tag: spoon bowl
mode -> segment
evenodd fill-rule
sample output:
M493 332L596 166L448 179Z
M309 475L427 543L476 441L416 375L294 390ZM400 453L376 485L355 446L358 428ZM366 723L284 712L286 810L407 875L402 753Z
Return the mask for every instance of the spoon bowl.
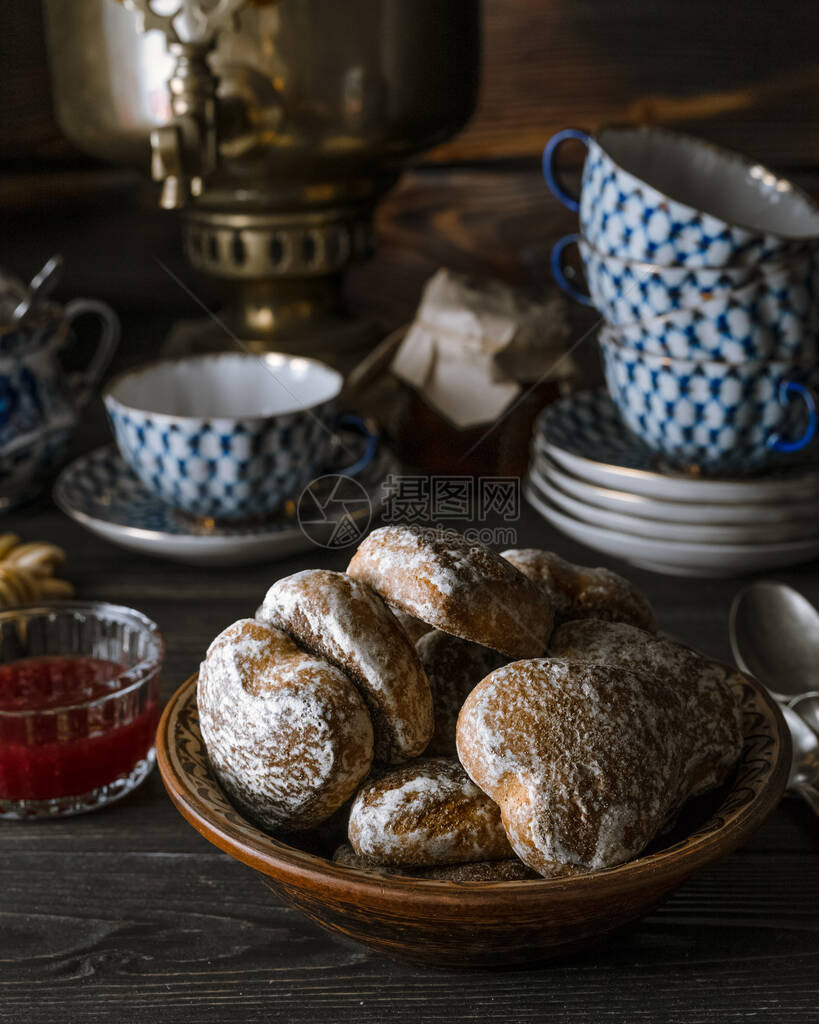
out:
M732 604L729 620L730 643L735 661L739 668L762 683L776 699L786 701L807 691L819 691L819 611L797 591L783 583L763 581L754 583L739 593Z

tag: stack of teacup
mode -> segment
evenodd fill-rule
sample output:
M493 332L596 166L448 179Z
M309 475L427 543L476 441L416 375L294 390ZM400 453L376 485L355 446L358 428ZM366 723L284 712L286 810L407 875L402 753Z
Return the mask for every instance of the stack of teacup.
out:
M816 429L815 394L818 375L819 291L817 273L819 245L819 206L789 181L740 156L684 135L658 128L609 127L592 136L570 128L552 137L544 152L544 175L554 194L580 217L580 232L561 239L553 249L552 268L557 281L576 301L595 307L605 320L599 334L607 387L624 423L672 467L706 474L737 475L763 471L777 454L799 451L809 443ZM588 147L579 197L571 196L558 180L554 159L567 139L579 139ZM571 245L579 247L589 292L585 293L570 280L563 260Z

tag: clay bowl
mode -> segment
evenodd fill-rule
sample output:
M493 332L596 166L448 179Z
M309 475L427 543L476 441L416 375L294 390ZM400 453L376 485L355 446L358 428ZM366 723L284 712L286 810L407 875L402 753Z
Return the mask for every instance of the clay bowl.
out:
M722 858L748 839L776 807L784 791L790 766L790 738L779 709L758 685L738 675L733 679L743 695L745 747L733 779L719 791L688 803L675 830L637 859L618 867L573 878L490 883L434 881L378 875L336 865L325 859L343 836L289 837L286 843L259 830L232 807L211 772L198 725L195 675L171 697L159 725L156 745L159 768L170 797L185 819L211 843L258 871L271 890L327 930L341 934L394 957L446 968L507 965L541 960L593 944L652 910L692 873Z

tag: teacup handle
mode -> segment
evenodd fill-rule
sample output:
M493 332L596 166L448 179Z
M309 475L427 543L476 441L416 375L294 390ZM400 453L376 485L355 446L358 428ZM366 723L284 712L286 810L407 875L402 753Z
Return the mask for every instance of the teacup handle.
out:
M579 196L574 196L563 187L559 180L555 165L555 158L560 147L568 140L578 140L588 146L590 134L580 129L568 128L558 132L550 138L544 149L542 157L542 170L544 178L549 188L558 200L572 212L579 212Z
M85 369L72 375L71 381L75 394L75 400L78 407L82 407L88 402L115 352L120 338L120 324L116 313L106 303L92 299L79 298L71 301L65 306L65 316L69 324L83 315L94 315L99 319L102 329L95 351L89 363Z
M797 381L784 381L780 384L779 393L779 402L784 407L788 405L790 395L798 395L806 405L808 412L808 424L802 435L797 439L790 441L784 439L778 434L774 434L767 440L767 446L771 449L778 452L791 453L802 450L811 442L815 435L817 427L817 407L815 394L811 388Z
M338 471L347 476L354 476L370 464L375 456L380 442L379 436L369 428L363 417L350 413L343 413L338 417L337 425L359 434L367 439L367 444L364 452L360 458L350 465L342 468Z
M552 275L556 283L567 295L580 304L589 307L594 305L593 301L589 294L578 289L566 278L564 268L564 252L569 246L579 244L580 236L576 233L571 233L560 239L554 246L551 253L550 262Z

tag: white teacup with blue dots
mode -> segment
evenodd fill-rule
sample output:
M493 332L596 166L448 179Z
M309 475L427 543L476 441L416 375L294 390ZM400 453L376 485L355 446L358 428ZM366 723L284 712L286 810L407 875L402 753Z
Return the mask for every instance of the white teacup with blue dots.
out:
M315 360L276 353L257 356L227 353L156 362L117 377L105 391L104 400L119 450L143 484L163 500L190 515L221 520L243 520L269 515L327 466L333 447L337 399L343 383L340 373Z
M819 236L819 205L792 183L751 160L702 140L660 127L609 126L592 135L575 129L565 129L551 138L543 151L543 173L556 198L578 214L582 236L598 253L654 265L699 268L752 265L814 250ZM587 147L579 197L572 195L561 185L555 157L568 139L581 140Z
M738 475L761 470L778 455L801 451L813 438L817 428L816 395L819 373L816 368L801 368L791 363L771 361L749 361L738 363L704 359L676 359L637 350L626 345L611 328L602 329L599 335L607 388L625 425L653 449L679 468L696 468L702 472Z

